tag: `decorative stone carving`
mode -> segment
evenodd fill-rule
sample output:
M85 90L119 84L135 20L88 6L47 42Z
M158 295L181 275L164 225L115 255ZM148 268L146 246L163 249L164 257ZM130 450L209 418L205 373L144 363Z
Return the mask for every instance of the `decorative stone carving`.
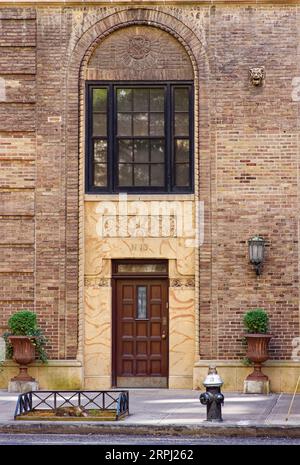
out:
M97 223L97 232L99 237L104 238L123 237L121 238L130 237L178 237L177 227L177 223L175 215L134 215L128 214L126 215L107 215L99 216L99 219ZM184 230L180 235L184 236Z
M195 280L192 278L174 278L170 279L170 287L181 288L194 288L195 286Z
M145 58L149 53L151 49L151 44L150 39L146 37L141 35L139 35L135 36L129 37L128 42L128 52L131 57L137 60L139 60Z
M263 83L264 78L265 80L265 71L264 67L257 67L253 68L250 68L249 71L249 76L251 84L255 86L261 86Z
M125 37L120 41L118 45L120 57L120 64L125 68L140 70L144 70L151 69L152 67L157 65L158 59L160 55L161 49L160 41L151 39L151 35L132 35L127 38Z
M192 65L190 59L182 45L172 36L166 32L154 27L148 26L141 25L137 26L131 26L115 31L102 41L93 53L88 64L86 79L105 80L162 80L193 79L193 74Z
M85 287L101 288L102 287L110 287L110 279L106 278L92 277L85 277L84 282Z

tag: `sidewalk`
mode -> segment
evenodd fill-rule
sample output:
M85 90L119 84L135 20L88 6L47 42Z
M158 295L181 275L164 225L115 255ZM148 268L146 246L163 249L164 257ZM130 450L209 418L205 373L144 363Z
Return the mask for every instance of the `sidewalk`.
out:
M286 418L292 395L286 394L256 395L247 395L239 393L225 393L225 401L222 411L224 421L220 424L206 422L206 407L201 405L199 401L200 391L184 390L150 389L129 389L130 415L123 420L118 422L54 422L30 422L14 421L13 417L18 395L0 391L0 432L37 432L50 431L69 432L113 432L133 434L144 434L145 430L150 434L155 431L170 431L186 434L202 434L204 430L210 434L217 430L226 434L241 434L233 431L238 431L242 434L258 435L260 428L262 434L268 435L276 431L275 435L289 435L287 431L292 431L295 438L300 436L300 394L296 395L288 422Z

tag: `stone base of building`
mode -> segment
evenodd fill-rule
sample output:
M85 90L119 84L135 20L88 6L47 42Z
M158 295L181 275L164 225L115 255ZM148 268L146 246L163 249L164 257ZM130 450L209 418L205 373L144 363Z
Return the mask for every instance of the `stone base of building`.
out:
M8 392L15 393L22 393L26 392L39 390L39 384L35 381L13 381L11 380L8 385Z
M244 383L244 393L249 394L267 394L267 396L270 392L270 382L265 380L245 380Z
M209 365L214 364L217 368L217 370L223 381L222 391L226 392L244 392L244 383L247 377L254 369L250 366L245 366L241 361L235 360L200 360L194 363L193 388L199 390L203 390L203 381L207 374ZM300 361L274 360L269 360L263 364L262 371L269 379L269 391L275 393L285 392L286 393L293 393L295 389L300 369Z
M28 366L28 374L34 378L39 385L39 388L43 390L60 390L64 389L69 390L78 390L83 388L83 376L82 363L77 360L49 360L47 364L44 364L40 362L34 362ZM4 362L3 370L0 373L0 389L9 389L10 380L16 376L19 372L19 365L14 362L9 360ZM21 392L17 390L9 392Z
M90 375L89 373L84 376L84 367L81 361L77 360L51 360L46 364L36 362L29 365L28 369L29 375L36 379L41 390L59 390L66 389L70 390L89 389L111 389L111 375L102 376ZM200 360L194 363L193 377L185 375L179 376L170 375L168 384L170 389L189 389L204 390L203 382L207 374L209 365L214 364L224 383L222 387L222 391L226 392L244 392L244 382L253 369L236 360L231 361L221 360ZM300 369L300 361L286 361L272 360L263 364L263 373L269 377L269 391L275 393L280 392L293 393L295 389ZM0 389L7 389L10 380L19 373L19 365L11 361L6 361L0 375Z

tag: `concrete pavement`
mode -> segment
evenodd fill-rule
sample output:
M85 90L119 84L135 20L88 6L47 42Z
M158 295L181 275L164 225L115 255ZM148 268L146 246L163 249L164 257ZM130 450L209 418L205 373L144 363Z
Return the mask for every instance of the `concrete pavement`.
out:
M216 434L218 431L230 435L244 434L265 435L300 437L300 394L296 395L288 422L286 419L287 414L292 396L288 394L255 395L236 393L225 393L225 403L223 407L223 424L206 423L206 408L200 404L199 399L200 392L191 390L145 389L129 389L130 405L130 415L123 420L116 422L32 422L13 421L13 417L18 395L0 391L0 432L47 432L74 433L87 432L94 433L115 431L116 434L161 434L161 431L168 431L173 434Z

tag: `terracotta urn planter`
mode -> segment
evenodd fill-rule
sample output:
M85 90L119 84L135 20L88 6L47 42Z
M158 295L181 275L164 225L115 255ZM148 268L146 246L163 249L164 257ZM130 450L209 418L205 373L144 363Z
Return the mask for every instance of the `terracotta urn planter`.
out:
M247 340L248 348L246 356L249 358L254 365L254 369L252 373L245 379L251 381L268 381L268 377L262 373L261 368L261 364L268 359L268 347L269 341L273 337L269 334L251 333L253 334L244 334Z
M35 358L35 347L32 342L32 338L25 336L9 336L9 340L13 347L13 360L19 364L19 372L17 376L11 379L14 381L31 381L35 382L35 379L30 376L27 371L27 365L32 362Z

